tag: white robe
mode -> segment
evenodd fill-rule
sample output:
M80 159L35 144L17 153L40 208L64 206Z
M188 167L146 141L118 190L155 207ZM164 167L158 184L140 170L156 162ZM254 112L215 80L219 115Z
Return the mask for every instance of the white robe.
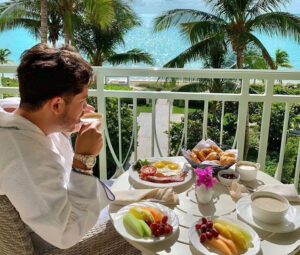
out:
M32 230L49 243L57 247L64 249L72 246L81 240L84 235L95 225L99 216L101 209L107 205L109 201L114 199L113 195L110 191L98 178L77 173L71 170L73 156L72 147L68 144L69 140L60 133L51 134L50 136L45 136L43 132L35 125L23 117L13 114L0 111L0 194L8 197L19 213L22 219Z

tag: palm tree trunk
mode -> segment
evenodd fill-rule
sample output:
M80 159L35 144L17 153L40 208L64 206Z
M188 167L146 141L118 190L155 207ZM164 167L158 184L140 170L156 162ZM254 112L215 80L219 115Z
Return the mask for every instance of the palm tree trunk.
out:
M68 32L66 28L64 28L64 33L65 45L69 45L70 39L69 33Z
M47 0L41 0L41 43L47 43Z
M64 21L63 28L65 43L65 45L69 45L70 39L70 37L67 27L65 20ZM65 19L65 14L64 17Z
M238 69L242 69L243 60L243 56L242 55L243 51L239 49L238 51L237 49L237 67Z

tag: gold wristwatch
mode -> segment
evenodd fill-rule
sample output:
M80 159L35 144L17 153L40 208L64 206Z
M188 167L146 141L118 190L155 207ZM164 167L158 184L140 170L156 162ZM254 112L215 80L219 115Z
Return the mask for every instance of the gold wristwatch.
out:
M75 153L74 155L74 159L75 159L83 163L88 169L92 169L94 166L96 162L96 156L94 155L87 155Z

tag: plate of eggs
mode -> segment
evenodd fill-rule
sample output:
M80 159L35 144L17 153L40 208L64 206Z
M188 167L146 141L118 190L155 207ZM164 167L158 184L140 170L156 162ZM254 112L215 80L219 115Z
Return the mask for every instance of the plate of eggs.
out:
M150 163L141 168L139 172L130 167L129 174L134 183L139 184L140 188L148 187L153 188L160 187L158 188L171 187L175 187L180 186L185 184L191 180L193 175L193 171L191 171L191 167L185 159L181 157L165 157L161 158L149 158L146 160ZM139 188L137 185L134 186Z

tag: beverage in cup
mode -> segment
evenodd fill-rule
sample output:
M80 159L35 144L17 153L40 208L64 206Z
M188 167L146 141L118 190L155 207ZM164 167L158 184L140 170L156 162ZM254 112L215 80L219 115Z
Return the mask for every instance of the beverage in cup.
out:
M87 113L82 116L80 120L81 120L82 123L87 123L96 122L96 121L101 123L101 125L100 129L102 129L102 121L103 117L101 113L98 113L94 112L92 113Z

